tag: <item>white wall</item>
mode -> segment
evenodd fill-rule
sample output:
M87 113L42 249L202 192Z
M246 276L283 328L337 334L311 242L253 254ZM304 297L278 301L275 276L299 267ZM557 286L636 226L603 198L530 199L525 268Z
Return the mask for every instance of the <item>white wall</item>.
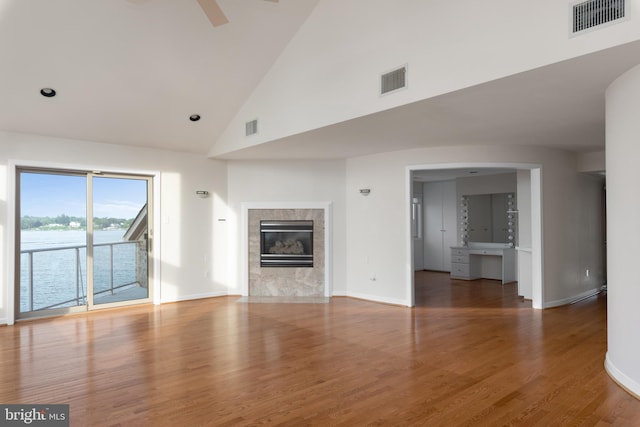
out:
M517 227L518 232L516 245L517 251L518 279L518 294L527 299L533 299L532 242L532 226L531 173L529 170L517 170L517 207L519 212L517 218Z
M162 301L172 301L191 298L227 294L227 280L226 223L211 220L226 217L226 166L224 162L214 161L198 155L38 136L0 132L0 233L3 243L7 242L8 224L8 183L7 168L9 160L73 166L80 168L108 170L160 171L162 186L160 205L161 241L161 268L160 289ZM0 323L6 322L7 312L7 286L14 286L7 281L8 269L13 267L7 264L8 251L14 250L3 244L0 248ZM205 200L196 197L195 190L208 190L211 196Z
M497 79L639 39L638 13L640 0L629 0L630 19L577 37L569 37L569 1L541 0L532 3L521 0L487 0L435 1L413 0L394 1L376 0L321 0L285 50L211 150L211 156L325 126ZM379 96L379 75L408 64L408 88L389 96ZM260 119L260 133L249 138L244 137L244 122L255 119Z
M605 150L592 152L580 153L578 159L578 170L582 172L601 173L605 171L606 164Z
M640 343L638 337L640 289L638 285L638 260L640 260L640 229L638 225L638 214L640 210L640 199L637 195L635 185L638 181L638 165L640 161L640 122L637 117L640 106L640 65L621 75L608 89L606 94L607 108L606 114L607 126L606 130L607 210L607 244L608 278L607 296L608 346L606 364L607 370L613 378L637 396L640 396Z
M464 195L476 195L498 193L516 193L517 187L516 172L508 173L493 175L483 176L465 177L456 179L457 199Z
M407 270L412 258L406 249L408 215L407 196L407 166L459 162L511 162L543 165L543 177L545 301L549 306L569 299L588 290L589 286L578 274L594 255L582 249L585 233L594 228L578 213L585 207L580 198L595 192L584 187L583 176L575 172L576 162L573 154L556 150L526 147L465 147L410 150L344 160L310 161L213 161L197 155L0 132L0 185L0 233L6 242L7 224L7 163L10 159L108 169L158 170L162 175L161 213L161 292L163 301L240 292L239 222L241 202L262 201L333 202L333 295L346 295L399 304L407 304ZM1 247L0 319L6 319L7 268L7 247ZM195 190L206 189L212 194L209 199L196 198ZM365 198L358 192L362 188L371 188L371 194Z
M333 273L332 282L334 295L344 295L347 285L345 279L347 262L346 258L345 185L345 160L309 161L302 161L228 161L228 195L229 215L226 221L230 231L229 248L229 279L230 287L236 289L239 294L241 290L242 269L247 267L239 264L243 258L240 253L241 247L239 240L242 236L241 223L241 203L252 202L332 202L333 229L332 242L333 262L332 267Z
M446 163L475 162L493 163L498 162L538 164L542 166L544 277L544 307L565 303L588 290L589 285L580 281L577 274L584 256L578 235L590 232L591 226L580 223L578 195L580 187L574 154L558 150L527 147L489 147L462 147L409 150L355 158L347 160L347 253L348 263L347 278L349 294L386 302L408 304L410 300L407 290L410 255L406 254L406 224L408 212L406 207L406 170L407 166ZM356 190L366 184L371 190L371 195L365 199L359 196ZM376 281L369 280L375 272Z
M602 287L606 282L606 259L605 234L606 225L605 210L604 177L598 175L578 174L578 190L575 198L578 208L576 215L579 216L578 221L583 230L578 230L577 240L580 247L579 258L578 280L580 284L580 289L585 290Z

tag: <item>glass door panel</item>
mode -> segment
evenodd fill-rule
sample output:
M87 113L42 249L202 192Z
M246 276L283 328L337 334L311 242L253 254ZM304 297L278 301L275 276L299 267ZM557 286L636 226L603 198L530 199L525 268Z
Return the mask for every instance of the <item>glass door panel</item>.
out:
M152 293L149 265L149 253L152 234L152 212L148 208L152 185L151 178L130 175L98 174L88 172L29 168L18 168L16 175L16 261L15 306L18 319L47 316L151 301Z
M89 230L90 249L91 293L93 301L89 303L90 307L96 305L125 305L133 301L138 303L151 297L148 265L149 231L149 213L147 208L150 183L150 179L112 175L90 175L91 213L93 220Z
M86 310L87 299L86 240L86 176L33 170L17 170L18 199L19 197L16 233L16 240L19 246L17 260L18 281L16 294L17 318L25 318L73 311Z

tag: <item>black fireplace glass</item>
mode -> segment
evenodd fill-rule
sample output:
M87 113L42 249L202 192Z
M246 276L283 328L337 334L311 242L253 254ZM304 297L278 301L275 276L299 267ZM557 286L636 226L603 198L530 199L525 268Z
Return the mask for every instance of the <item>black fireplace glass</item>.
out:
M264 220L260 222L261 238L261 267L313 267L313 221L299 220L286 220L278 221Z

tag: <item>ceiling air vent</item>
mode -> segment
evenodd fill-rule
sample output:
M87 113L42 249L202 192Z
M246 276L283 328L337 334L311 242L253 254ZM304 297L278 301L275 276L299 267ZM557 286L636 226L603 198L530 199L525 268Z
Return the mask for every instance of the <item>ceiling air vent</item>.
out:
M406 87L407 81L407 68L408 67L404 66L400 68L389 72L385 74L381 75L381 94L385 94Z
M248 136L256 134L258 130L258 121L259 120L255 119L245 123L245 135Z
M625 4L625 0L589 0L572 4L572 33L575 34L597 26L624 18L626 14Z

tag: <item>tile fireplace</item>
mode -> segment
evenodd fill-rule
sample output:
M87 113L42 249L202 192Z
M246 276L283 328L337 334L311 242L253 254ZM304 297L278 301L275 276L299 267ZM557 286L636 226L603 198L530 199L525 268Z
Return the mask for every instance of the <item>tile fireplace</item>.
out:
M246 253L247 271L245 295L257 297L269 296L286 297L322 297L330 295L328 267L326 263L328 246L327 217L328 208L321 205L286 207L280 208L276 204L246 203L247 248Z

